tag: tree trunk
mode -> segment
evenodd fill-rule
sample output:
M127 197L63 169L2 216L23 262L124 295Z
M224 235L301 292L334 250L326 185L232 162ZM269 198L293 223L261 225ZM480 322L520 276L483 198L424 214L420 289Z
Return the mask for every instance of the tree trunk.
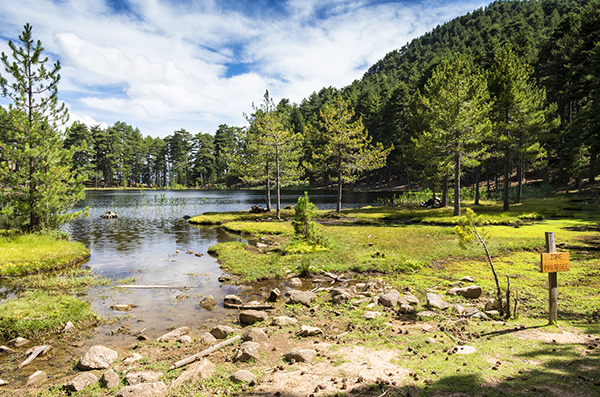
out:
M518 184L517 186L516 203L521 203L522 197L522 173L523 167L521 162L517 167L517 180Z
M455 157L455 175L454 198L454 216L461 216L460 193L460 176L461 160L460 155L458 152Z
M275 156L276 164L276 216L278 220L281 220L280 211L281 207L280 194L280 175L279 154L279 148L276 144L275 147L275 152L276 158Z
M343 184L342 171L342 163L341 156L339 161L338 168L338 191L337 206L336 211L338 214L341 213L341 209L342 191Z
M504 175L503 190L503 211L509 211L509 199L510 177L510 150L507 146L505 153Z
M479 164L476 168L475 179L475 200L474 204L477 205L481 204L480 203L480 193L479 189L480 175L480 168Z
M265 167L266 179L266 210L270 212L271 210L271 202L270 183L269 166L269 162L267 162Z
M442 182L442 192L441 207L444 208L448 205L448 177L447 173L445 173ZM435 196L434 199L435 201Z
M596 152L592 152L590 155L589 175L589 183L591 183L595 182L595 180L596 170L595 170L597 154Z

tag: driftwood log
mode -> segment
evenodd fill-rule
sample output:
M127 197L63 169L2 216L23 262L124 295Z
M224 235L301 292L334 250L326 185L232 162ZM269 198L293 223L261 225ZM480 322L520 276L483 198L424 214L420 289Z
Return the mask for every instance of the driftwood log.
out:
M176 369L186 365L192 363L198 359L205 356L210 354L228 345L229 345L238 340L241 339L241 335L237 335L224 341L212 347L195 354L179 361L173 364L169 369L170 370Z

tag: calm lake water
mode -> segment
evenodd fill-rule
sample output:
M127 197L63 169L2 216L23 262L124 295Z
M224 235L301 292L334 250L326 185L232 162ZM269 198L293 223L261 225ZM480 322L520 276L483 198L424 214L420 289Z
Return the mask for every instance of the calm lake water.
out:
M162 191L108 190L106 191L86 191L86 198L81 207L90 207L90 216L73 222L64 229L72 235L72 239L84 243L91 253L91 258L83 265L116 280L133 276L136 286L151 285L168 286L172 288L126 288L104 287L92 288L88 295L94 310L104 317L122 317L131 323L131 331L143 330L149 337L157 337L172 327L185 325L195 327L207 322L216 322L233 312L222 308L222 302L225 295L237 293L245 299L258 298L259 284L253 285L253 289L240 291L239 287L220 283L218 279L223 273L215 259L206 254L209 247L219 242L246 241L239 236L227 233L214 226L198 226L189 224L183 217L211 211L234 211L247 210L253 205L265 206L265 191L253 190L220 191L206 190ZM343 208L355 208L373 204L382 193L345 193ZM336 191L309 191L309 196L319 209L336 209ZM113 325L98 327L95 338L97 344L107 337L114 342ZM302 191L282 191L282 206L295 204ZM209 312L197 304L206 295L213 295L219 305ZM115 312L109 307L115 304L130 304L138 306L128 313ZM100 215L109 210L118 212L118 219L101 219ZM285 286L271 281L265 288L278 287L285 291ZM185 253L189 250L205 255L201 257Z

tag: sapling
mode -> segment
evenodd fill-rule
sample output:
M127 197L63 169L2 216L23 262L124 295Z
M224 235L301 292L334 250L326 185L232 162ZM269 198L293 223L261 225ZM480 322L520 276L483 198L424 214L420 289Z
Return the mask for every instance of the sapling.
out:
M468 208L465 213L460 219L455 229L455 232L459 238L459 243L463 248L467 248L469 245L474 243L482 245L484 249L493 274L497 290L497 297L502 315L504 307L502 303L502 292L499 283L498 277L489 251L486 242L486 235L483 233L479 233L477 226L481 224L481 219L472 209ZM507 300L507 312L510 313L508 298Z

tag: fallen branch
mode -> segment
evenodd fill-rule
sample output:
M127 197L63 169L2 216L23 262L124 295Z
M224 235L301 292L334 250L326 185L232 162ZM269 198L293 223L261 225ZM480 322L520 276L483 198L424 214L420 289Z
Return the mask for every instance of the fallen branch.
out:
M386 391L379 396L377 397L385 397L387 394L391 389L387 389Z
M378 333L379 336L381 336L391 325L392 324L388 323L385 328Z
M239 334L235 336L220 343L210 348L188 357L177 362L172 365L168 370L172 370L186 365L194 362L199 358L203 357L212 353L242 338Z
M38 355L42 355L52 349L52 346L48 345L43 345L41 346L37 346L29 350L28 353L31 352L30 356L17 367L19 369L31 363Z

